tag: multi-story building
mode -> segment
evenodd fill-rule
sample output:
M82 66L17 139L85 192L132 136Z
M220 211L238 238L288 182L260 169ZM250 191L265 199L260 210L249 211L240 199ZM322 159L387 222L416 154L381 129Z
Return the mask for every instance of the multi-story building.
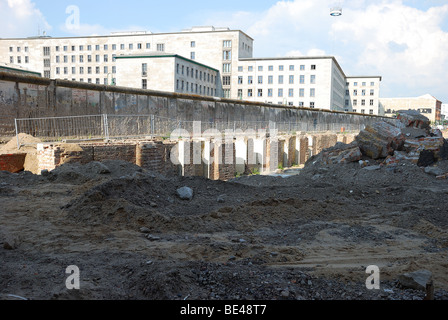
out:
M5 72L17 74L21 74L34 76L41 77L42 75L40 73L32 71L29 70L20 66L3 63L0 62L0 72Z
M346 111L351 111L357 113L376 115L380 115L382 113L380 109L380 95L379 97L380 89L380 82L382 81L382 77L378 76L350 76L345 78L347 81L346 86L344 107Z
M144 54L121 56L117 56L117 85L121 86L172 92L203 95L217 97L221 95L220 76L219 70L207 66L190 59L175 54L159 53Z
M126 86L164 91L179 92L294 106L378 114L379 88L381 77L347 77L333 56L311 57L253 58L253 39L242 31L211 27L194 27L177 33L163 33L155 34L148 32L116 33L106 36L72 37L65 38L37 37L22 39L0 39L0 61L17 65L37 72L48 78L70 80L90 83ZM357 100L354 95L355 82L359 83L360 97L366 89L366 99ZM210 74L213 82L200 79L200 71ZM177 65L185 67L185 74L178 73ZM142 69L145 64L148 72L145 78ZM194 78L190 72L194 69Z
M239 99L256 101L274 104L279 104L302 107L338 110L344 111L345 75L334 57L289 57L287 58L266 58L256 59L252 58L240 59L238 67L238 72L234 74L231 82L233 90L231 96Z
M442 102L437 99L429 94L418 97L391 98L380 98L380 109L384 110L384 115L390 117L395 116L397 111L404 110L416 110L431 120L431 122L440 121L441 119L441 114Z

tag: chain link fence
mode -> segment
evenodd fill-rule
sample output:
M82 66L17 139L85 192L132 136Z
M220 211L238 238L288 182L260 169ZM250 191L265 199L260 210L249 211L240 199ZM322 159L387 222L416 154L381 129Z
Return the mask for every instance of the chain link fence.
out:
M233 121L229 122L221 121L187 121L152 115L104 115L95 115L45 118L15 119L15 129L18 146L27 145L27 141L20 141L23 134L30 135L44 142L83 141L118 139L127 139L147 137L160 137L169 138L174 133L183 132L183 137L187 134L194 135L199 129L201 134L208 130L218 131L224 134L230 132L262 131L268 133L273 129L277 130L276 134L295 134L301 132L313 133L320 132L358 132L364 129L365 125L357 123L320 123L315 119L308 121L298 122L294 121L284 122L260 121Z

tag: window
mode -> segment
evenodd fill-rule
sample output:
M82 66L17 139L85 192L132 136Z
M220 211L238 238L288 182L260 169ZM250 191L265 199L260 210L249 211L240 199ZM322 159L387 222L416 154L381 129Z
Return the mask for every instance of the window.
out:
M108 66L104 66L104 74L108 74Z
M76 67L72 67L72 74L76 74Z
M96 51L99 51L100 49L100 45L96 45L95 48Z
M305 84L305 76L304 75L300 75L300 84Z
M71 50L73 51L77 51L76 50L75 46L71 46Z
M357 99L353 100L353 106L357 106L357 100L355 100Z
M46 68L50 67L50 59L44 59L44 67L46 67Z
M248 66L248 71L251 72L253 71L253 66Z
M12 55L10 58L10 63L14 63L14 58Z
M268 97L273 97L273 89L268 89Z
M374 96L374 94L375 90L373 89L371 90L370 91L370 96Z
M366 94L366 90L362 90L362 96L365 96Z
M147 89L147 79L142 79L142 89Z
M9 51L12 52L13 52L13 47L9 47Z
M241 66L238 67L238 72L243 72L243 67Z
M273 76L268 76L268 84L273 84Z
M56 63L60 63L60 56L56 56Z
M353 95L356 96L357 96L358 91L356 89L353 91Z
M87 60L90 64L92 61L92 56L90 55L87 56Z
M63 57L63 62L66 63L68 63L68 57L66 56Z
M268 68L268 71L273 71L273 67L271 64Z
M364 106L366 105L366 100L363 99L361 102L361 105Z
M96 82L95 80L96 84L100 85L98 84L100 84L100 79L98 78L96 78Z
M310 108L314 109L315 107L315 103L314 102L310 102Z
M299 95L300 97L304 97L304 92L305 92L303 88L299 89Z
M116 60L116 54L112 54L112 61L115 62Z
M71 62L74 63L76 63L76 56L73 55L71 58Z
M147 63L143 63L142 66L142 77L147 77L148 70L148 66Z
M310 78L310 82L311 84L315 84L316 82L316 76L315 75L311 75Z
M293 97L294 95L294 89L289 89L288 94L289 97Z
M84 57L85 56L81 55L79 57L79 62L82 63L84 62Z
M58 67L56 67L56 74L60 74L60 68Z
M125 50L125 45L124 44L120 44L120 50Z
M195 41L191 41L190 46L192 47L190 48L195 48L196 46L196 45Z
M44 77L46 78L50 78L51 76L50 71L44 71Z
M374 114L374 110L372 109L370 109L369 112L370 115L373 115Z
M310 90L310 97L315 97L315 90L316 89L312 88Z
M64 67L64 74L68 74L68 68L66 67Z
M258 66L258 71L262 72L263 70L263 66Z
M195 52L191 52L190 56L191 60L195 60Z
M100 74L100 67L98 66L95 68L96 74Z
M243 78L244 77L240 76L238 78L238 84L243 84Z
M358 86L358 82L354 82L353 86L354 84L354 86Z
M96 55L95 57L95 61L99 63L100 61L100 55Z
M374 100L370 100L370 106L374 106Z
M258 97L262 97L263 95L263 89L258 89Z
M282 65L279 66L279 71L283 71L284 70L284 66Z
M44 52L44 56L50 56L50 47L44 47L43 50Z
M304 71L305 69L305 65L301 65L300 68L301 71Z
M253 95L253 90L252 89L248 89L248 97L252 97Z
M84 46L82 45L79 46L79 51L84 51Z
M348 107L349 105L349 100L345 100L345 106ZM347 109L346 111L348 111Z
M258 84L263 84L263 76L258 76Z
M231 81L231 77L229 76L224 76L223 79L223 84L224 86L228 86L232 83L230 83Z
M88 67L88 74L92 74L92 67Z
M311 70L316 70L316 65L311 65Z
M104 62L108 62L108 55L106 55L108 54L104 55Z
M294 75L290 75L289 78L289 84L294 84Z
M63 46L63 51L66 51L64 52L68 51L68 46Z
M19 55L17 58L17 63L20 64L21 64L21 58Z
M362 82L362 86L366 87L364 86L366 86L366 82Z
M80 67L80 71L79 72L80 74L84 74L84 67Z
M289 67L289 71L294 71L294 65L290 65Z
M92 50L92 46L90 45L88 45L87 48L88 51L91 51Z
M157 44L157 51L162 52L166 51L165 50L165 44Z
M278 97L283 97L283 89L278 89Z
M243 94L243 90L242 89L238 89L238 98L241 99L242 99Z
M232 41L230 40L227 40L223 41L223 47L226 48L231 48L232 46Z
M347 89L345 95L348 96L350 95L350 91L348 90Z
M299 107L304 107L304 102L299 102Z
M17 52L20 53L21 51L21 47L17 47Z
M370 85L371 86L375 86L375 82L371 82Z
M27 56L25 56L25 63L29 63L29 57Z
M150 43L146 43L146 49L150 49L151 48Z
M253 76L248 76L248 84L253 84Z
M283 84L283 75L280 75L278 81L279 84Z
M90 78L88 78L88 83L92 83L92 79Z
M142 49L142 44L140 43L137 44L137 49Z

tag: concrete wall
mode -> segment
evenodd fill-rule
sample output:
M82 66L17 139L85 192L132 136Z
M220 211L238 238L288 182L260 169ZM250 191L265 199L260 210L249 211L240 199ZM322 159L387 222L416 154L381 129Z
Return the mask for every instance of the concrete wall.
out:
M288 123L304 125L297 131L340 131L340 129L359 131L366 125L378 121L380 117L315 109L300 108L281 106L252 102L155 91L89 84L62 80L51 80L37 77L0 73L0 137L15 135L14 118L62 117L67 116L107 114L114 115L155 115L180 120L210 122L272 121L278 123Z

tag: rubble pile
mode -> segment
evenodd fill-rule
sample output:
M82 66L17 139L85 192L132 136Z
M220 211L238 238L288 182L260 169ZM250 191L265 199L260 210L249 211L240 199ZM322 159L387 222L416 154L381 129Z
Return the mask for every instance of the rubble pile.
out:
M338 143L334 147L326 149L320 154L311 158L306 165L319 163L325 165L359 162L362 167L368 168L369 166L376 167L378 166L395 167L401 164L410 163L423 167L426 173L434 175L439 179L444 179L448 178L448 173L435 166L440 160L448 160L448 143L439 129L432 129L428 118L413 110L407 110L398 112L397 121L387 120L382 120L368 126L356 137L355 141L350 144Z

